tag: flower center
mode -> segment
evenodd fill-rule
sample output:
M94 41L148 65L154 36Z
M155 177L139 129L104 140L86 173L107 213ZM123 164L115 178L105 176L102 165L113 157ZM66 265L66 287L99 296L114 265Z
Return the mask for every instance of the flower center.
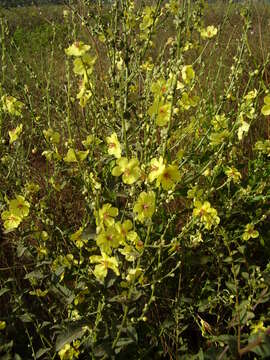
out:
M207 213L206 212L204 209L200 209L199 215L202 217L203 216Z
M139 247L143 247L143 243L140 239L137 243L138 248Z
M159 111L161 115L164 115L165 113L165 109L163 107L159 109L161 110Z
M167 172L166 171L163 175L166 180L169 180L170 178L170 174Z
M106 238L108 241L111 241L113 237L112 235L107 235Z

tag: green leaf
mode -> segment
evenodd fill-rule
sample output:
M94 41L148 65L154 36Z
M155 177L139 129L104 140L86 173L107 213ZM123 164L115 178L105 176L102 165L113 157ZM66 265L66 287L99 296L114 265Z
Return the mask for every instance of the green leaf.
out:
M137 332L135 328L131 326L128 326L126 330L127 334L133 341L137 343L138 341L138 336Z
M27 250L27 246L26 248L22 243L19 243L17 247L17 257L19 257L19 258L23 256L24 252Z
M232 283L227 281L226 284L226 285L235 295L236 291L236 287L235 284Z
M40 348L36 354L36 359L40 359L39 358L50 350L50 348L41 348L41 350Z
M114 359L111 347L111 343L110 343L106 341L104 342L103 340L102 344L99 345L94 347L93 351L93 355L98 358L110 359Z
M25 275L24 279L42 279L44 278L44 274L40 271L38 270L34 270L36 271L33 271Z
M16 360L22 360L21 356L20 355L16 353L17 354L15 354L13 359Z
M10 289L5 287L1 289L0 292L0 297L9 291L10 291Z
M132 339L128 338L120 338L117 343L117 348L116 346L115 353L118 354L119 354L123 348L135 342Z
M94 227L90 225L86 227L83 231L81 235L82 239L86 241L91 240L95 240L97 235L96 236L96 231L95 227Z
M21 321L25 323L29 323L33 321L33 319L32 319L30 314L26 314L26 313L24 314L19 317Z
M13 346L13 342L12 340L8 343L6 343L2 345L0 345L0 352L3 353L7 352L8 354L7 354L0 358L1 360L3 359L7 360L12 358L10 357L11 358L7 357L5 357L9 355L9 352L12 348Z
M265 335L264 334L262 343L251 350L253 352L259 356L260 356L261 359L269 359L270 355L270 336ZM251 342L255 340L257 338L253 336L249 338L249 342Z
M77 339L82 337L86 330L86 328L81 326L77 327L74 327L70 326L70 328L66 331L58 335L56 342L55 348L57 352L61 350L65 345L65 344L69 344L73 341Z

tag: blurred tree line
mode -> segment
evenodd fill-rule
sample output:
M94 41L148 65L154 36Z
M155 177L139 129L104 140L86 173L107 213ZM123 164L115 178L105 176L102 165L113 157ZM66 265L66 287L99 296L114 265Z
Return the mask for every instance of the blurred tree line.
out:
M52 4L61 4L65 3L66 0L0 0L0 6L5 7L18 7L28 5L35 5Z

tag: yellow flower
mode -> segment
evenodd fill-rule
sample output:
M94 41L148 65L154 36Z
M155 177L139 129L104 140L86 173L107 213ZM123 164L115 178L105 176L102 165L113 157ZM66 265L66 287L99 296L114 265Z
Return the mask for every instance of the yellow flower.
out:
M153 158L150 162L150 172L148 176L149 181L152 182L158 178L163 172L165 169L165 164L163 163L163 159L161 156L159 159Z
M113 168L112 173L113 176L120 176L122 173L122 179L125 184L129 184L130 185L137 181L139 178L141 174L140 168L139 167L139 163L138 159L134 158L130 160L124 157L120 157L122 158L117 159L116 164L117 162L117 166Z
M73 241L76 246L80 249L84 246L85 242L82 237L83 228L81 227L80 229L71 235L70 236L70 240Z
M8 211L4 211L1 216L1 217L4 222L4 227L7 231L11 231L13 230L19 226L22 220L22 217L18 216L15 215Z
M216 131L220 131L228 128L228 120L225 115L224 113L220 114L217 114L211 121L212 124L215 130Z
M45 156L47 161L53 161L51 160L57 161L61 160L61 156L59 154L57 148L55 148L55 151L49 150L44 151L42 152L42 156Z
M38 288L38 289L33 290L35 291L30 291L29 294L34 296L41 297L45 297L47 295L48 291L49 290L46 290L42 291L42 290Z
M192 65L187 65L182 68L182 76L183 80L186 84L190 83L193 78L194 80L195 74L195 73L192 67Z
M164 126L169 122L171 113L171 105L170 103L166 103L164 104L160 104L160 106L158 108L157 116L156 120L156 124L159 126Z
M66 55L71 56L79 57L85 54L90 48L90 46L89 45L85 45L82 41L77 41L74 43L66 49L65 50Z
M254 224L249 223L249 224L246 225L245 228L244 232L242 236L243 240L247 241L248 240L251 238L255 238L259 237L259 233L258 231L254 229Z
M175 165L168 165L162 172L160 176L157 179L157 186L161 185L164 190L169 190L174 188L176 184L180 179L180 173L178 167Z
M268 329L264 326L264 322L261 320L255 324L252 324L251 326L251 330L252 328L251 334L255 334L259 332L263 332Z
M178 0L169 0L171 1L164 6L174 15L177 15L180 8L180 4Z
M125 247L121 249L119 249L119 252L124 256L126 261L132 262L136 260L139 256L139 252L135 250L135 248L133 246L129 245L125 245Z
M141 70L146 71L151 71L153 69L154 65L151 58L150 57L149 61L144 62L140 67Z
M60 255L53 261L52 266L52 270L55 271L61 267L67 268L70 269L72 268L72 264L74 263L74 258L72 254L67 254L66 256Z
M149 193L144 192L140 193L140 194L134 206L133 211L137 214L136 219L140 221L140 222L144 222L146 220L151 218L154 213L155 209L155 193L152 191L147 192Z
M63 11L63 17L65 18L69 16L70 12L69 10L65 9Z
M24 106L25 105L14 97L7 95L3 95L1 99L2 100L3 108L4 111L9 113L10 115L21 116L22 116L22 109Z
M31 182L29 184L28 182L25 186L25 189L26 193L35 193L39 191L40 190L40 186L38 184Z
M214 132L210 134L210 143L212 147L217 146L221 144L228 138L230 134L228 130L226 129L220 132Z
M245 133L248 133L250 126L247 122L241 119L240 121L239 119L239 123L240 125L238 129L238 139L241 141L243 137L244 132Z
M196 247L200 245L203 241L202 235L201 232L197 232L193 235L190 235L190 243L191 247Z
M74 163L82 161L86 159L89 153L89 150L83 151L76 151L72 148L70 148L67 153L63 160L68 163Z
M98 210L98 214L96 217L96 224L102 227L106 226L109 227L114 225L114 216L115 218L118 214L118 209L112 206L111 204L107 203L103 205L101 209Z
M170 103L166 103L165 104L164 99L158 99L154 101L154 102L150 107L148 110L148 114L152 117L156 117L156 124L159 126L164 126L169 122L171 113L171 105Z
M80 100L80 105L81 107L85 107L88 101L92 96L91 84L90 81L86 81L82 80L79 83L79 90L80 90L76 97L76 98Z
M270 156L270 140L267 140L261 141L260 140L256 142L255 146L255 150L259 151L268 156L269 158Z
M137 250L140 251L143 249L144 245L144 244L140 238L136 231L130 231L127 236L127 238L130 242L133 246L134 245Z
M203 189L199 189L198 186L199 185L195 185L191 187L192 188L188 190L187 194L187 198L192 199L196 199L194 198L198 199L202 197L204 192L204 190Z
M48 250L47 248L43 246L39 246L38 248L37 246L37 252L39 257L42 258L48 255Z
M134 282L137 278L141 276L143 272L143 269L141 268L136 268L134 269L129 269L128 271L128 275L126 276L126 280L129 282Z
M43 130L43 134L46 140L50 143L55 145L59 143L60 141L60 136L59 132L54 131L52 128L47 129L49 130Z
M78 358L79 354L80 353L69 344L65 344L63 348L58 352L58 354L61 360L71 360L75 358Z
M6 326L6 322L4 321L0 321L0 330L4 330Z
M118 140L117 135L115 132L112 135L106 138L106 141L108 145L108 151L109 155L112 155L116 157L117 158L121 158L121 145Z
M121 238L121 242L124 242L129 236L130 231L133 227L131 220L125 220L123 223L119 222L116 223L115 226L117 230L118 231Z
M20 195L17 195L15 199L9 201L9 211L14 215L22 218L23 217L27 217L29 213L30 204L26 201L24 197Z
M83 146L87 149L91 147L91 145L94 146L98 146L101 142L102 144L102 140L101 140L97 137L91 134L87 136L85 140L82 141Z
M166 93L168 89L168 85L164 79L161 78L156 81L152 83L151 88L151 92L156 96L154 97L162 96Z
M141 23L140 24L140 30L143 32L147 30L152 26L153 22L154 7L150 6L146 6L144 9L143 14L143 19Z
M217 33L217 28L212 25L211 26L207 26L207 28L201 29L200 33L202 38L204 39L209 38L210 38L214 37Z
M196 107L200 99L198 96L192 96L185 92L183 92L182 95L181 100L180 98L179 105L185 110L189 110L191 106L192 107Z
M96 239L96 244L100 247L101 251L107 254L111 254L112 250L112 248L118 248L120 244L121 240L121 237L119 233L116 229L115 226L111 226L104 230L99 233Z
M84 76L84 78L87 82L88 76L92 73L94 65L96 61L96 57L94 57L87 53L87 54L82 55L81 57L77 57L73 62L73 71L76 75L80 75Z
M193 211L193 216L198 217L199 217L201 222L204 224L205 228L209 230L213 226L219 225L220 219L217 215L217 210L210 206L212 205L207 201L206 200L203 204L199 201L195 201L195 207Z
M89 258L91 263L98 263L98 265L96 265L94 270L94 274L99 281L103 283L105 278L106 278L108 271L108 269L111 269L118 277L120 274L118 268L118 263L116 258L114 257L109 257L106 253L102 252L101 251L101 256L95 256L97 255L92 256Z
M270 114L270 95L268 95L264 97L264 101L265 105L262 107L261 112L264 116L269 116Z
M11 144L17 140L19 136L22 132L23 126L23 124L21 124L14 129L10 131L9 132L9 136L10 138L9 143Z
M257 89L255 89L250 91L249 91L247 95L244 96L244 97L247 103L248 102L249 102L256 98L258 93Z
M242 177L241 173L234 167L232 166L233 167L228 167L225 171L225 173L229 179L230 179L235 183L239 183Z

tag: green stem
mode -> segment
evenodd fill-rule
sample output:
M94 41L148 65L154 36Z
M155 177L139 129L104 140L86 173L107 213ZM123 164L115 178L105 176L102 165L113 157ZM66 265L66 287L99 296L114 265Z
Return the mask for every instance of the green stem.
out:
M118 332L114 341L113 340L112 349L114 349L115 348L117 344L122 332L125 325L127 316L128 314L129 306L127 305L125 305L124 310L124 314ZM129 288L129 290L127 298L127 303L130 299L134 288L135 282L135 276ZM149 224L147 229L147 233L145 241L144 247L144 249L147 244L149 240L152 227L152 224ZM140 268L141 259L143 255L144 251L143 251L138 259L136 266L136 270Z

